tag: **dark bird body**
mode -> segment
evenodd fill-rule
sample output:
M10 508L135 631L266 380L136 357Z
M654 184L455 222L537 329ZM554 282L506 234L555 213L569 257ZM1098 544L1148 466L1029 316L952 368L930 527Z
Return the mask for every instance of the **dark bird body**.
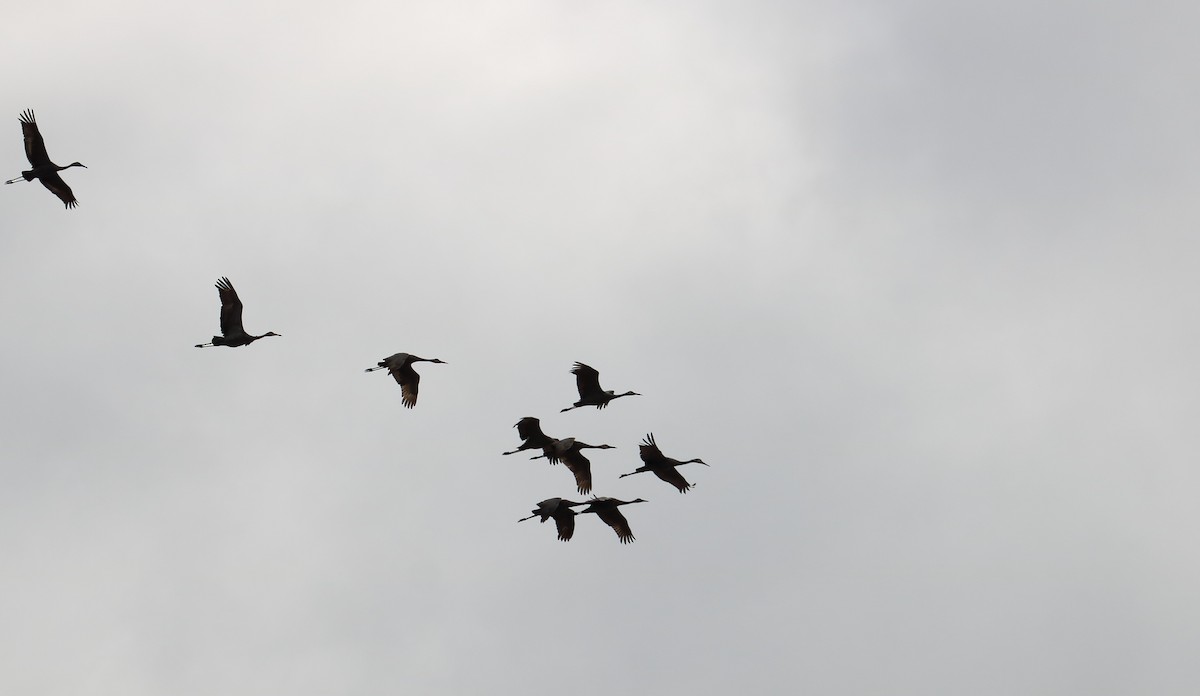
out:
M647 435L639 449L639 453L644 465L632 472L620 475L619 478L629 476L648 471L653 473L659 478L675 487L682 493L686 493L695 484L689 484L683 476L677 471L676 467L690 463L700 463L709 466L699 458L683 461L679 461L664 455L658 447L652 433Z
M596 513L598 517L615 531L622 544L631 543L635 538L626 519L618 508L623 505L648 502L640 498L630 501L624 501L609 497L594 497L589 502L591 506L577 514Z
M242 321L243 305L237 293L228 278L222 277L216 283L221 302L220 323L222 336L213 336L211 342L207 344L196 344L198 348L217 346L238 347L248 345L261 338L271 336L281 336L273 331L257 336L248 334L243 327Z
M559 412L564 412L585 406L595 406L598 410L606 407L610 401L626 396L641 394L631 391L616 395L613 390L603 390L600 385L598 371L591 367L582 363L576 362L571 371L576 376L577 388L580 398L571 406L563 409Z
M543 448L543 454L533 458L547 458L551 464L563 463L565 467L573 473L580 493L589 493L592 488L591 464L581 450L589 448L602 449L613 449L612 445L592 445L578 441L573 438L566 438L559 440L554 440L553 443Z
M8 180L4 184L10 184L21 180L30 181L37 179L50 191L62 200L68 209L76 207L78 203L71 189L57 172L73 167L87 167L78 162L63 166L56 165L49 158L32 110L26 110L20 117L27 159L30 163L32 168L21 173L21 177Z
M505 455L514 454L521 451L533 449L543 449L553 444L555 439L548 436L541 430L539 419L534 417L524 417L513 426L518 429L518 434L523 442L516 450L501 453Z
M575 519L576 513L571 507L588 504L584 502L575 502L556 497L539 502L537 508L530 512L534 513L528 517L522 518L517 522L539 517L541 524L552 517L555 521L558 533L558 539L565 542L572 538L575 526Z
M417 401L419 388L420 376L413 368L413 363L423 361L434 363L445 364L441 359L427 359L404 353L396 353L379 362L376 367L365 369L366 373L386 368L402 389L402 404L408 408L413 408Z

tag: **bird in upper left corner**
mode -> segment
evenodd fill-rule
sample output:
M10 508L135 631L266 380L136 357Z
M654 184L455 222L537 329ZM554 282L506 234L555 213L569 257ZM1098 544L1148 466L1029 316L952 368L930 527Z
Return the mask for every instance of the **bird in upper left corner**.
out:
M57 172L76 166L86 168L82 163L74 162L65 166L56 165L50 160L32 110L26 110L20 116L26 154L32 168L22 172L21 176L5 181L5 185L21 181L31 181L36 178L50 191L63 201L67 209L76 207L78 203L70 187L63 180Z

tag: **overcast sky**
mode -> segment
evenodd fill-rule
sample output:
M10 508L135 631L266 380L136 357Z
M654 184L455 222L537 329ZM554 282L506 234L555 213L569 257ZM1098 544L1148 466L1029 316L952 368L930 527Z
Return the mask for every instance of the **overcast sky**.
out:
M0 692L27 695L198 696L571 693L924 695L1195 694L1200 686L1200 513L1198 201L1200 12L1187 2L753 2L165 3L16 3L0 25L0 154L7 179L26 167L17 114L33 108L53 160L87 164L63 173L80 202L72 211L36 183L0 187ZM548 434L617 446L594 454L595 494L650 501L624 509L638 541L627 546L590 514L564 545L549 524L515 523L544 497L578 497L567 470L501 452L519 445L514 422L536 415ZM249 332L283 334L242 348L193 349L217 332L219 276L240 291ZM649 475L617 479L638 466L637 443L651 431L668 456L711 463L681 470L697 487L685 496ZM447 362L421 365L421 401L409 412L387 374L362 371L399 350ZM599 369L605 388L645 395L560 414L576 398L570 367L578 359Z

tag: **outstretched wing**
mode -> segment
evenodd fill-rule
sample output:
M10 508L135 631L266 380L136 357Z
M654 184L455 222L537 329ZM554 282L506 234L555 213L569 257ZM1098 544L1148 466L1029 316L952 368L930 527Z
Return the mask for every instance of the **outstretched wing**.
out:
M597 512L598 516L615 531L622 544L629 543L635 540L635 538L626 519L620 511L614 507L614 508Z
M598 393L602 391L599 382L599 374L597 370L583 363L575 362L571 372L576 375L577 389L582 400L589 395Z
M550 443L550 438L544 434L541 429L539 419L532 417L524 417L515 426L518 430L519 437L524 441L527 441L531 446L540 447Z
M409 408L413 408L417 402L419 386L420 376L412 367L411 363L407 362L396 369L389 368L389 371L400 385L402 390L402 402L405 407Z
M25 110L20 117L27 159L34 168L51 164L32 110ZM51 188L61 198L61 194ZM67 188L68 195L71 192Z
M659 478L677 488L681 493L685 493L692 487L681 474L675 466L663 466L652 469L653 473Z
M575 527L575 519L576 513L565 506L553 514L553 518L556 523L558 534L558 539L562 541L568 541L572 538Z
M655 442L653 434L649 433L645 438L643 442L639 447L639 454L642 461L648 465L656 465L660 464L664 461L665 457Z
M228 337L244 334L242 319L243 305L228 278L222 277L216 284L221 301L220 326L223 336Z
M592 488L592 480L590 462L582 453L574 449L567 452L562 459L564 466L574 474L576 480L578 491L585 494L590 492Z
M42 184L51 192L64 202L66 208L70 209L78 205L71 189L62 179L57 172L49 172L38 177Z

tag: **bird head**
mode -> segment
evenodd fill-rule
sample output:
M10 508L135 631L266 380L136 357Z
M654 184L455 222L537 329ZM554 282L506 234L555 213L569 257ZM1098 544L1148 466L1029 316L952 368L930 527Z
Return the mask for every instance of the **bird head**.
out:
M74 162L63 169L77 166L83 168L87 168L86 166L79 162Z
M267 332L267 333L262 336L264 337L273 336L280 337L281 335L274 332Z
M707 463L698 458L693 459L689 460L682 462L682 464L691 463L701 463L702 465L709 466Z

